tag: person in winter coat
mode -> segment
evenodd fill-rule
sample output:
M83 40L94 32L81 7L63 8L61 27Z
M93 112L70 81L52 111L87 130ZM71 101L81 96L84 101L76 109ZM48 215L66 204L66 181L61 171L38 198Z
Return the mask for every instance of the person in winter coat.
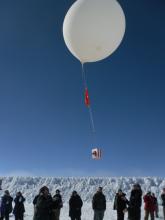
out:
M142 197L142 192L141 188L139 184L134 184L133 187L132 191L131 191L129 203L128 214L128 218L131 220L140 220L141 218L141 213Z
M36 209L35 213L34 220L51 220L52 218L52 198L49 192L49 191L48 187L44 186L40 189L40 192L36 202Z
M163 188L163 191L161 195L162 203L163 208L163 212L164 220L165 220L165 188Z
M102 187L99 187L97 191L94 195L92 201L92 207L94 211L94 220L103 220L104 216L104 213L106 209L106 200L105 196L102 191Z
M53 220L59 220L60 215L60 211L63 206L62 198L60 194L60 189L59 191L57 188L56 193L53 197L53 206L52 204L53 212Z
M36 206L39 195L40 195L40 191L42 190L42 187L39 191L39 193L34 197L33 201L34 211L33 220L35 219Z
M144 220L148 220L150 214L151 220L154 220L155 204L155 202L153 197L151 193L152 192L148 192L143 198L145 204L144 207L145 213Z
M15 204L13 211L14 217L15 215L15 220L23 220L24 218L25 207L24 206L25 198L23 197L21 192L17 192L16 197L14 200Z
M34 199L33 200L34 211L33 220L35 220L36 206L39 195L40 194L36 195Z
M81 220L81 209L83 205L83 203L81 197L78 195L76 191L73 191L69 201L69 215L71 219L72 220Z
M157 198L153 192L152 195L154 199L155 210L154 215L156 218L159 218L159 214L158 216L159 210L158 202Z
M124 194L120 188L118 191L118 194L117 192L115 197L114 204L114 210L117 210L117 220L124 220L124 214L127 210L127 205L129 205L129 201L127 200L125 192Z
M10 195L9 191L7 190L6 190L3 197L2 196L1 205L1 219L9 220L9 215L12 211L12 203L13 199Z

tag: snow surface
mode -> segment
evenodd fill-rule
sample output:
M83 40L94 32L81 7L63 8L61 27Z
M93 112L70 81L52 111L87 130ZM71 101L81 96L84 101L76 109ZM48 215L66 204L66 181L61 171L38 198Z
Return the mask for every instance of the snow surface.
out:
M68 202L71 194L73 190L76 190L80 195L84 203L82 210L82 220L88 220L93 219L93 211L91 205L92 196L96 191L99 185L103 187L103 191L106 196L107 204L107 211L106 209L104 220L116 220L116 211L113 210L113 202L116 191L120 188L127 194L127 198L129 199L130 192L134 183L138 183L142 186L143 193L150 191L154 192L158 198L159 203L160 207L160 217L162 217L162 210L160 196L163 187L165 187L165 178L151 177L140 178L134 177L130 178L126 177L116 177L96 178L90 177L80 178L68 177L70 178L40 177L3 177L3 181L2 186L3 190L0 192L0 196L4 195L3 194L4 190L8 189L14 198L17 191L21 191L26 199L25 207L26 211L25 216L25 220L32 220L33 212L33 207L32 203L33 199L38 193L40 188L45 185L49 187L51 194L54 195L56 189L60 189L63 198L64 206L61 211L61 220L65 220L69 219L68 214ZM142 217L143 215L143 206L142 208ZM14 219L12 216L10 219Z

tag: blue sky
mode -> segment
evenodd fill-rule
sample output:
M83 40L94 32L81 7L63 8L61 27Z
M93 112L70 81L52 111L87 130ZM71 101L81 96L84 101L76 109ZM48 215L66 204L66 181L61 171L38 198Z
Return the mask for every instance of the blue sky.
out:
M81 74L81 65L69 52L64 43L62 33L62 25L65 14L74 1L55 0L30 0L26 1L16 0L0 1L0 156L0 175L16 175L75 176L164 176L165 132L165 69L164 55L165 47L165 30L164 26L165 18L165 0L149 0L119 1L126 15L127 26L124 40L116 52L110 57L102 61L85 65L96 130L96 135L91 134L88 111L84 105L83 88ZM91 157L91 149L96 146L100 147L104 153L101 161L93 161Z

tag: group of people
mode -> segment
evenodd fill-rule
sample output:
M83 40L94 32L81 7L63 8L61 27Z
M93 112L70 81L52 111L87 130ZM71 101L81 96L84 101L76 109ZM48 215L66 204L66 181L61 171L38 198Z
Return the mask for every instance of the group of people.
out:
M15 220L23 220L23 218L25 210L24 204L25 198L23 197L21 192L17 192L16 195L16 197L14 199L14 209L12 205L13 199L10 194L8 190L7 189L4 193L3 197L1 198L0 211L0 220L6 219L4 220L9 220L9 214L13 212L14 216L15 216Z
M154 193L148 192L142 197L142 192L141 188L139 184L134 184L131 192L129 200L126 198L126 194L120 189L118 191L115 196L113 209L117 211L117 220L124 220L125 213L128 212L128 220L141 220L141 211L142 199L144 202L144 209L145 213L144 216L144 220L148 220L149 216L151 217L151 220L154 220L155 217L158 218L158 203ZM63 206L62 196L57 188L55 195L52 197L47 186L43 186L40 190L38 195L34 198L33 202L34 208L34 213L33 220L60 220L60 211ZM24 204L25 199L20 192L17 193L14 202L15 204L13 209L12 205L13 199L10 195L9 191L6 190L1 200L1 210L0 220L9 220L9 215L12 211L16 220L23 220L24 216L25 209ZM99 187L97 191L94 195L92 199L92 206L94 213L94 220L103 220L106 207L106 198L103 192L102 187ZM69 200L69 217L73 220L81 220L81 209L83 205L83 201L76 191L73 191L71 196ZM165 187L161 195L163 210L164 220L165 220Z
M60 192L61 191L57 189L55 195L54 194L53 198L49 192L49 191L48 187L44 186L40 189L40 190L38 195L34 198L33 202L34 208L34 215L33 220L59 220L60 215L60 211L63 206L62 198Z
M125 212L128 212L128 219L131 220L140 220L141 218L141 210L142 200L143 198L144 204L144 220L148 220L150 215L151 220L153 220L156 218L154 217L159 218L158 211L159 211L158 206L158 202L156 197L154 193L152 193L149 191L142 197L142 192L141 188L139 184L134 184L130 195L130 199L129 200L126 198L126 194L121 191L123 190L118 190L118 192L115 197L114 205L114 209L118 210L117 211L117 219L120 220L124 220L124 216ZM165 220L165 188L163 188L163 191L161 195L162 204L163 208L163 212L164 220Z
M56 194L52 197L49 192L49 189L45 186L40 189L40 190L39 194L35 197L33 201L34 207L34 215L33 220L59 220L60 216L60 211L63 206L62 197L61 199L60 191L56 189ZM92 204L92 205L94 212L94 219L97 220L103 219L105 210L106 210L106 200L105 196L102 191L102 187L99 187L98 190L93 197ZM83 205L83 202L80 196L77 192L78 191L73 191L71 196L69 200L69 217L73 220L81 220L81 209Z
M149 216L151 217L151 220L154 220L155 217L158 218L158 204L157 199L154 194L155 193L147 192L142 198L142 192L141 188L139 184L134 184L131 192L129 200L126 198L126 194L120 189L118 191L115 196L114 203L114 208L117 212L117 220L124 220L124 216L127 211L128 213L128 220L141 220L141 213L142 199L144 202L144 208L145 212L144 216L144 220L148 220ZM59 220L60 214L60 210L63 205L61 196L59 190L56 190L56 194L52 198L49 193L49 189L45 186L40 189L39 195L36 196L33 202L34 206L34 220ZM94 195L92 199L92 206L94 213L94 220L103 220L106 207L106 197L104 196L102 187L99 187L97 191ZM73 191L71 196L69 200L69 215L72 220L81 220L81 209L83 205L83 201L76 191ZM165 218L165 187L161 195L163 208L164 220Z

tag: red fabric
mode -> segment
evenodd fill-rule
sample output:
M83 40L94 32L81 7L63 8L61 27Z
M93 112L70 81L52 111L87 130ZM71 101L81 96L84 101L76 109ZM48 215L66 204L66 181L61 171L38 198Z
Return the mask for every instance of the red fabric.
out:
M145 204L144 209L148 211L153 212L155 211L155 204L153 196L149 195L146 195L143 197L144 201Z
M87 87L85 90L85 103L88 108L90 104L90 103L88 91Z

